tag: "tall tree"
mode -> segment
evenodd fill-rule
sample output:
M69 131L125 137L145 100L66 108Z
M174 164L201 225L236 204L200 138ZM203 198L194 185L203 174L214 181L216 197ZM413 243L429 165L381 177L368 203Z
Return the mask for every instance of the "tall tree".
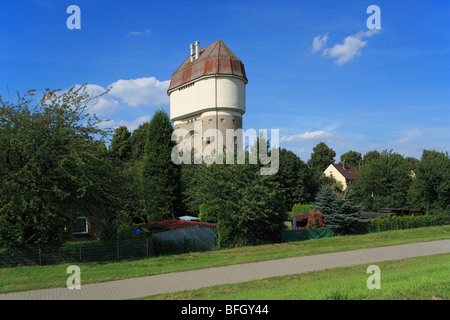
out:
M156 221L173 218L179 215L180 211L181 185L181 172L180 166L173 163L171 154L176 142L171 140L173 129L167 113L162 110L155 111L155 113L148 127L145 148L145 152L141 174L143 190L142 196L146 221Z
M129 160L131 156L132 150L131 139L130 141L131 134L126 126L119 126L115 131L111 144L111 154L114 158L118 160L125 161Z
M277 179L285 198L285 205L290 209L297 203L310 203L313 199L315 188L315 183L311 171L305 163L294 153L283 148L279 153L279 169L277 175Z
M52 91L47 90L42 99L35 103L35 92L30 92L23 97L19 97L17 103L0 100L1 105L0 114L0 241L3 245L16 246L32 243L60 244L66 240L71 231L72 223L78 216L96 216L98 221L109 221L116 211L118 205L117 190L118 183L113 163L108 159L104 143L110 132L97 126L100 121L88 114L88 103L97 97L90 97L86 90L86 86L72 88L58 97L54 96Z
M353 233L356 231L358 220L359 222L360 211L359 207L354 204L347 195L342 194L338 196L330 186L324 185L320 189L316 196L315 200L312 206L312 210L317 210L322 213L324 226L332 229L339 234L348 234Z
M132 158L136 161L140 161L143 159L145 151L146 138L148 130L149 122L146 122L138 126L132 133L132 135L130 139L131 143L132 153Z
M341 155L340 158L341 162L345 161L347 165L360 165L362 161L362 154L356 151L351 150Z
M281 231L284 227L284 222L287 218L284 196L276 175L262 175L260 169L263 164L250 164L231 163L223 164L197 164L187 165L190 171L188 171L192 178L188 181L189 185L187 192L190 196L189 202L192 208L201 207L200 217L205 218L209 221L217 221L218 227L218 243L220 247L226 247L238 245L253 245L280 241ZM255 143L260 148L264 146L267 141L263 140ZM251 147L252 151L256 149L256 145ZM247 161L249 156L247 152Z
M140 175L141 165L143 155L138 159L134 157L133 148L134 150L134 140L131 133L125 125L115 129L110 148L110 156L117 165L117 174L121 176L123 184L121 186L121 200L120 221L116 221L123 228L124 221L131 221L136 224L141 223L145 221L143 212L143 208L141 196L142 190ZM145 145L145 135L142 139L141 145Z
M323 172L330 164L334 163L336 154L334 150L328 147L324 142L319 142L313 149L313 153L311 153L311 156L307 163L310 168L314 173L315 176L318 177L322 176Z
M406 203L407 191L412 181L411 166L400 154L385 150L377 157L372 158L370 161L363 163L359 170L358 177L349 188L353 191L358 202L366 210L370 211L385 207L403 207Z
M366 153L363 157L362 163L366 164L370 161L374 159L376 159L380 157L380 153L378 151L374 150Z
M414 177L412 185L408 192L408 204L413 207L419 209L425 209L427 212L432 211L443 211L450 207L450 159L448 153L428 150L424 150L420 162L414 162L415 168L413 177Z

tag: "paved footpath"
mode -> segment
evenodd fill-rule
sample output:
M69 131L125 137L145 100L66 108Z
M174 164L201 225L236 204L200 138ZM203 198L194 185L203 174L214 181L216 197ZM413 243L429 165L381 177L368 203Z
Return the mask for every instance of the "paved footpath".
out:
M144 277L93 284L82 285L82 269L81 273L81 289L56 288L4 294L0 294L0 300L117 300L137 298L157 294L189 290L216 285L242 282L276 276L295 274L324 269L356 265L373 264L377 262L437 254L450 252L450 239L436 241L348 251L282 259L205 269Z

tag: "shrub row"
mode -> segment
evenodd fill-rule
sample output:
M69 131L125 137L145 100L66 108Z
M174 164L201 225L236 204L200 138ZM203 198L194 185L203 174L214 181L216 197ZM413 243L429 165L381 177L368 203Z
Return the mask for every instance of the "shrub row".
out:
M393 215L381 218L369 219L366 226L366 231L370 233L371 232L379 232L391 230L395 230L425 227L433 226L441 224L439 220L435 217L431 215L413 216L400 216Z

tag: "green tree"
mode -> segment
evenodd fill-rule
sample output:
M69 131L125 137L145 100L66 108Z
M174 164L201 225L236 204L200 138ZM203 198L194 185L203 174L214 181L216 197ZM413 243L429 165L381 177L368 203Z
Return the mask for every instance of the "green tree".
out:
M146 221L157 221L176 217L180 212L181 182L181 172L180 166L173 163L171 155L175 142L171 140L173 129L167 113L162 110L157 110L149 124L146 140L145 151L141 173L143 190L142 196Z
M105 144L110 132L99 128L100 120L88 114L88 103L97 97L90 97L86 90L86 85L72 88L67 92L48 100L43 98L36 103L34 91L30 91L23 98L19 95L16 104L0 99L1 107L0 114L0 245L14 246L35 243L59 245L66 240L71 231L72 223L78 216L96 217L99 223L107 224L115 215L119 203L117 187L120 183L115 173L114 165L107 155ZM44 95L53 96L53 91L47 90Z
M119 126L115 131L111 144L111 156L118 160L125 161L129 160L131 156L132 148L130 138L131 134L126 126Z
M362 156L360 152L350 150L350 151L347 152L341 155L340 158L341 162L345 161L346 163L346 165L360 165L362 161Z
M218 231L218 246L223 247L230 247L238 245L253 245L280 241L281 231L284 227L284 222L287 218L283 193L276 175L260 175L261 164L248 164L248 152L246 164L221 164L213 163L208 165L202 164L186 165L193 169L190 173L192 177L191 181L196 181L200 183L191 183L187 191L191 196L190 204L198 203L200 207L201 217L217 217ZM264 145L264 141L258 145Z
M198 164L194 163L193 150L191 153L191 164L181 163L181 179L182 201L182 207L185 212L190 215L195 216L199 216L199 209L201 204L205 203L204 197L200 190L203 183L204 179L206 179L207 173L206 165L204 163Z
M419 162L414 162L415 168L413 175L414 179L408 192L408 203L409 205L418 209L424 209L428 212L433 211L445 211L450 205L450 159L448 153L428 150L424 150L421 158Z
M144 158L146 139L148 130L149 122L146 122L138 126L132 133L132 135L130 139L132 152L132 158L136 161L140 161Z
M380 157L380 153L378 151L374 150L366 153L363 157L362 163L366 164L373 159L376 159Z
M143 150L146 142L146 133L143 128L148 129L148 123L144 123L131 133L126 126L122 126L116 129L110 147L110 156L113 160L118 165L117 174L122 177L121 194L121 213L122 220L126 217L135 224L144 223L146 219L143 209L142 194L142 180L140 176L144 154ZM122 229L124 223L117 220L116 224L119 224Z
M204 203L200 205L198 218L203 222L212 223L216 223L218 222L218 218L222 210L221 206L217 204L212 205L210 204Z
M338 193L340 193L344 191L343 189L344 187L341 181L334 180L334 181L331 186L333 190L334 191Z
M312 201L315 190L315 183L311 172L307 165L294 153L283 148L279 153L279 169L277 175L277 179L285 198L285 205L287 208L291 208L297 203L308 203Z
M220 164L214 163L209 165L203 164L184 165L183 170L190 169L195 169L189 171L189 175L192 179L188 181L197 183L190 183L186 193L190 198L189 203L196 216L200 210L199 217L201 221L210 222L216 222L218 225L218 243L219 247L229 247L238 244L237 235L242 235L239 231L241 218L239 214L240 190L244 187L246 183L241 171L243 165Z
M348 195L337 195L331 187L327 185L323 185L320 189L312 206L312 210L317 210L322 213L324 225L332 229L339 234L347 234L354 233L356 230L360 215L360 210L358 206L356 206Z
M320 142L320 143L316 145L313 149L313 153L311 153L311 156L307 163L309 167L312 171L316 179L322 176L324 171L330 164L334 163L334 158L336 155L335 151L327 146L324 142Z
M354 193L357 202L366 210L375 211L379 208L388 207L402 207L406 204L407 196L407 191L412 181L412 178L410 166L401 155L385 150L377 157L372 158L370 161L363 163L359 170L358 177L352 184L350 188Z
M255 169L251 164L242 165L228 166L228 169L232 171L237 179L230 181L229 189L222 190L223 193L236 193L223 205L224 211L219 216L218 222L219 244L223 247L238 245L256 245L266 243L272 243L280 241L281 232L284 228L284 222L287 218L286 210L280 190L279 185L272 175L260 175L259 169ZM230 200L236 198L236 203Z

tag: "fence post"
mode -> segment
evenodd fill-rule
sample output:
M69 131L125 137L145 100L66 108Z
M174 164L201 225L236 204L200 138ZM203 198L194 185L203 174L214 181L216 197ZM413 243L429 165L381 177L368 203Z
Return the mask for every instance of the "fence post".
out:
M117 240L117 259L121 259L119 257L119 240Z
M149 255L149 251L148 242L148 238L146 238L146 256L148 259Z
M82 260L82 255L81 242L80 243L79 247L79 251L80 263Z
M39 260L39 265L41 266L42 265L41 254L41 249L40 244L38 244L38 248Z

